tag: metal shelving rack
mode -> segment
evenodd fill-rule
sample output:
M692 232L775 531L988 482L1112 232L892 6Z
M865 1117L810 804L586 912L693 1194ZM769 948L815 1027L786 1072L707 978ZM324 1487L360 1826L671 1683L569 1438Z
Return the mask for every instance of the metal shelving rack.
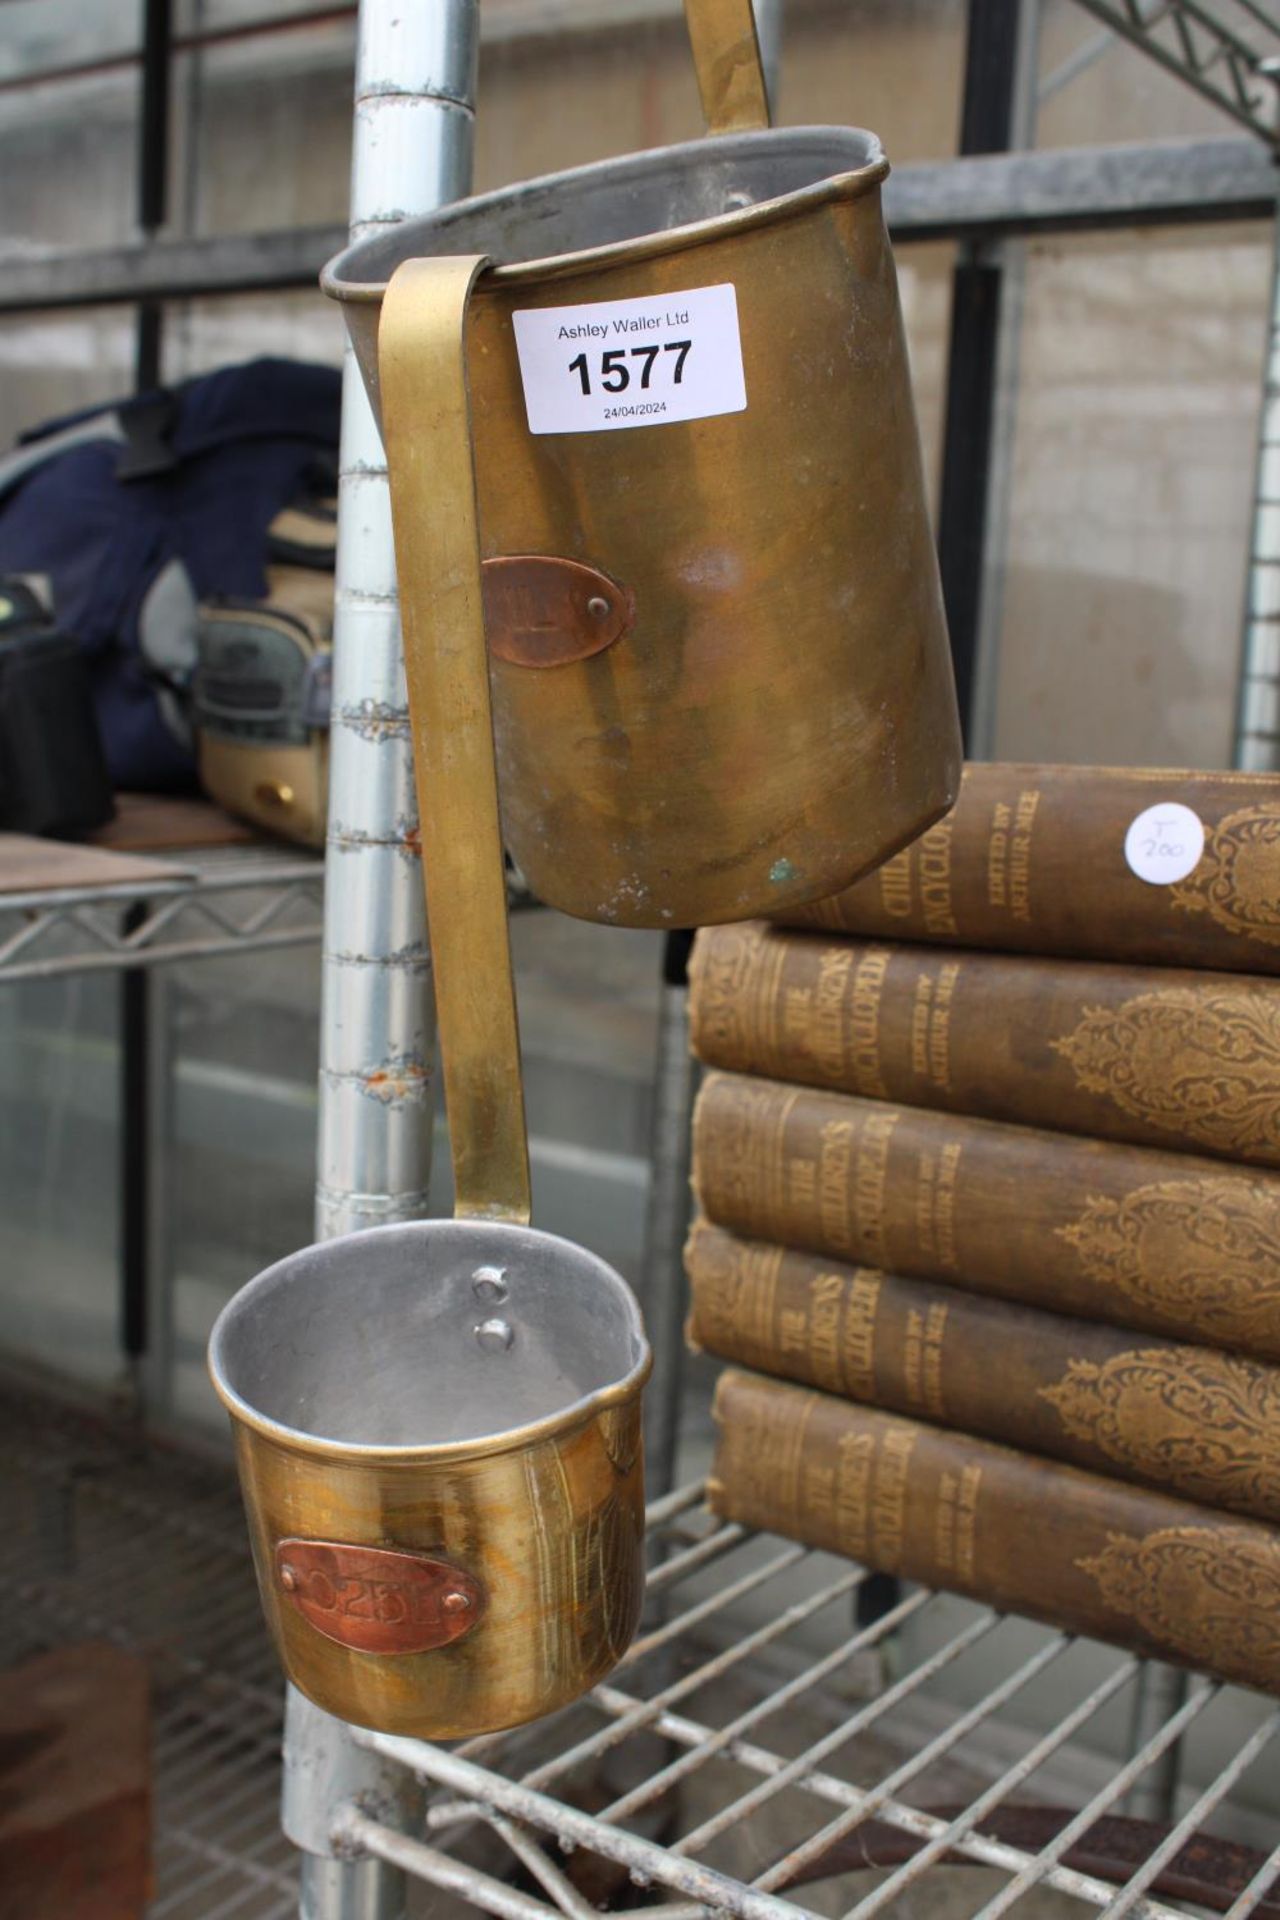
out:
M316 943L320 937L323 878L322 862L265 845L183 853L170 861L176 872L141 881L0 893L0 986L22 980L54 978L78 973L148 967L166 962Z
M304 1912L368 1920L401 1910L383 1896L445 1892L503 1920L592 1920L600 1907L686 1920L705 1910L786 1920L809 1915L1003 1912L1025 1884L1057 1891L1056 1915L1116 1913L1168 1920L1186 1907L1270 1920L1280 1911L1280 1850L1188 1840L1239 1782L1269 1763L1280 1707L1262 1703L1255 1731L1168 1834L1114 1816L1185 1732L1210 1741L1225 1701L1207 1682L1155 1717L1130 1761L1081 1763L1071 1742L1128 1699L1139 1681L1133 1658L1055 1634L1033 1651L1020 1623L919 1590L869 1628L853 1620L859 1568L714 1521L695 1485L654 1504L649 1518L655 1568L646 1620L628 1657L587 1701L539 1727L449 1751L359 1734L335 1756L324 1717L294 1701L286 1814L322 1824L336 1851L312 1876ZM150 1920L282 1920L298 1911L295 1862L276 1815L282 1704L275 1656L262 1621L237 1494L220 1460L140 1447L137 1429L0 1375L0 1518L7 1544L0 1570L0 1653L9 1660L87 1633L146 1658L151 1669L157 1848ZM1033 1734L1019 1729L1053 1679L1072 1682L1073 1708ZM939 1676L975 1674L971 1707L945 1715L929 1692ZM824 1863L833 1824L863 1823ZM426 1885L377 1885L372 1868Z
M1197 1679L1181 1703L1156 1716L1130 1758L1082 1775L1057 1764L1104 1710L1131 1697L1143 1678L1140 1660L1052 1633L1029 1650L1017 1622L918 1588L868 1627L850 1621L862 1569L716 1520L695 1484L651 1507L650 1619L610 1680L579 1706L527 1733L481 1738L451 1750L356 1729L347 1763L333 1768L328 1718L309 1708L294 1716L291 1795L326 1780L328 1829L336 1852L367 1855L505 1920L588 1920L604 1885L613 1911L661 1905L669 1920L721 1912L742 1920L801 1920L834 1913L861 1920L890 1909L929 1873L985 1867L972 1920L995 1920L1037 1885L1057 1890L1079 1913L1175 1920L1185 1899L1237 1919L1280 1911L1266 1896L1280 1878L1280 1855L1204 1840L1200 1829L1280 1733L1280 1706L1271 1704L1246 1742L1168 1829L1131 1821L1118 1810L1190 1729L1209 1730L1222 1689ZM357 1770L360 1757L412 1773L428 1794L399 1824L379 1806L380 1788ZM973 1704L946 1715L929 1698L940 1674L962 1679L981 1657L1000 1679L975 1683ZM1036 1734L1018 1727L1047 1677L1070 1680L1071 1709ZM590 1771L608 1805L588 1812L583 1787ZM867 1675L890 1644L900 1669ZM500 1864L523 1869L523 1886L498 1876ZM910 1654L896 1637L911 1622Z
M174 1049L165 964L318 944L322 928L324 865L317 857L262 842L210 848L169 850L146 878L0 893L0 989L97 973L118 976L121 991L119 1324L131 1388L157 1414L169 1404L173 1365L169 1215L171 1184Z
M223 1461L202 1461L174 1448L146 1450L132 1420L110 1420L33 1383L26 1367L20 1374L0 1370L0 1520L6 1544L0 1560L0 1660L7 1664L89 1636L147 1661L150 1698L154 1837L149 1920L280 1920L297 1911L296 1861L278 1826L281 1692L275 1656L263 1629L237 1491Z

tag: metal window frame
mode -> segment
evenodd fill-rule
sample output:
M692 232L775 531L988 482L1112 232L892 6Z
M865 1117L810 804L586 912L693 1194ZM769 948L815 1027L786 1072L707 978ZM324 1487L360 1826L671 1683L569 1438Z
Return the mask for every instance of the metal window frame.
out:
M886 216L895 244L955 239L991 242L1018 236L1268 219L1276 213L1277 169L1263 145L1245 136L1224 137L992 154L897 167L885 185ZM327 225L195 239L147 241L110 249L0 254L0 313L53 312L81 307L314 289L321 265L346 243L348 228Z

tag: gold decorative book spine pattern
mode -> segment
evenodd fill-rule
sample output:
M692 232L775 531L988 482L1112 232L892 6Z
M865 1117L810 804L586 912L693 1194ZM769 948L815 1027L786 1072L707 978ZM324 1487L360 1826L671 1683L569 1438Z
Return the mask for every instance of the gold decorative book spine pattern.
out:
M702 1210L711 1222L739 1236L901 1275L950 1282L967 1290L1280 1363L1280 1174L873 1101L715 1071L704 1080L694 1115L693 1179Z
M952 813L871 876L827 900L788 912L785 923L882 938L1260 973L1280 972L1280 779L1273 775L969 763ZM1196 812L1205 829L1204 851L1190 876L1169 885L1150 884L1131 872L1124 854L1129 823L1150 806L1174 800Z
M1116 1329L738 1238L699 1220L685 1248L692 1297L688 1332L692 1343L727 1361L881 1408L948 1426L1269 1522L1280 1522L1280 1370L1201 1347L1151 1342Z
M774 1532L912 1580L940 1586L1072 1632L1103 1638L1145 1654L1190 1664L1222 1679L1280 1694L1280 1532L1260 1522L1220 1514L1183 1500L747 1372L730 1370L719 1381L715 1405L718 1439L711 1483L711 1504L724 1519Z
M1241 976L936 950L785 931L756 922L705 929L696 938L691 971L690 1019L693 1050L708 1065L920 1107L1272 1166L1280 1165L1280 984Z

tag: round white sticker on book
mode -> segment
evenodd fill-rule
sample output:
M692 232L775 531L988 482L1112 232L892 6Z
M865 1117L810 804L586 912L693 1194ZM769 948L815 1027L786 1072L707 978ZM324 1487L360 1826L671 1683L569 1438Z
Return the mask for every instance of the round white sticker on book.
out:
M1125 838L1125 858L1132 872L1142 880L1154 885L1174 884L1190 875L1200 860L1204 848L1205 834L1202 822L1193 810L1179 802L1167 802L1147 808L1131 822Z

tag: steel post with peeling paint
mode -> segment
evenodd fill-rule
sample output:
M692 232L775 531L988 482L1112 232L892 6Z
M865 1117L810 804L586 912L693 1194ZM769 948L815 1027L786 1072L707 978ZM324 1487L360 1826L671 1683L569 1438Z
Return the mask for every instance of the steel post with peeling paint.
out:
M779 108L779 88L784 0L754 0L754 11L758 45L772 117L776 120Z
M317 1230L321 1237L420 1215L425 1205L433 1121L434 1024L410 741L399 632L385 456L350 350L344 372L334 644L334 673L323 965ZM386 0L362 0L358 29L352 181L353 238L465 194L470 182L479 0L445 0L433 7L399 7Z
M420 1215L425 1208L434 1115L434 1021L409 727L399 628L385 454L350 349L344 365L335 610L329 821L326 855L316 1230L319 1238ZM432 6L405 6L393 0L361 0L358 19L351 202L352 239L462 196L470 184L478 42L478 0L437 0ZM303 1840L302 1911L306 1920L393 1920L404 1908L404 1875L396 1866L371 1858L352 1861L326 1841L333 1768L300 1779L295 1731L308 1716L295 1696L286 1732L287 1830ZM334 1721L329 1744L344 1747L350 1732ZM319 1826L303 1817L309 1795Z
M357 1805L396 1832L412 1832L421 1826L424 1796L420 1783L396 1762L380 1760L354 1744L348 1728L291 1688L286 1710L281 1824L286 1835L301 1851L300 1920L403 1920L407 1890L404 1875L375 1857L352 1858L352 1849L338 1840L338 1810Z

